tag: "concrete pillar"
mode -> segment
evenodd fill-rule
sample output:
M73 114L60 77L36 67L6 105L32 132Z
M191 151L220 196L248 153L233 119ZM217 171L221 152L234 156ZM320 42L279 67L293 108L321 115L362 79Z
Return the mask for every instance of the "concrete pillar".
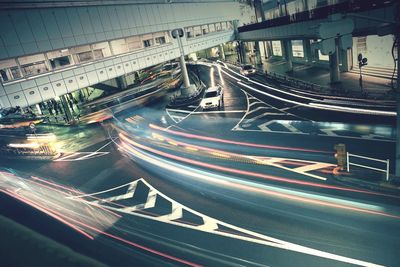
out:
M221 59L224 60L225 60L225 54L223 44L220 44L219 49L219 54Z
M246 55L246 49L245 42L240 42L240 52L241 64L246 64L247 60Z
M42 115L43 114L41 109L39 105L40 104L37 104L35 105L39 115Z
M72 115L71 110L70 110L68 102L66 98L66 95L62 95L61 97L60 95L60 98L65 114L67 121L68 122L72 121L74 119Z
M335 40L335 51L333 54L329 55L330 75L330 79L331 83L336 83L340 82L339 60L339 41L337 37Z
M262 64L261 54L260 52L260 48L259 41L256 41L255 44L254 48L255 52L256 59L255 63L256 61L256 64Z
M281 44L283 44L282 46L284 51L284 55L287 63L288 72L293 71L293 65L292 58L293 56L292 51L292 47L291 40L282 40Z
M308 64L311 64L313 60L313 57L311 49L310 40L308 39L303 39L303 45L304 55L305 59Z
M184 87L187 88L191 87L190 86L190 82L186 65L184 55L181 55L179 59L180 59L180 63L181 71L184 83Z

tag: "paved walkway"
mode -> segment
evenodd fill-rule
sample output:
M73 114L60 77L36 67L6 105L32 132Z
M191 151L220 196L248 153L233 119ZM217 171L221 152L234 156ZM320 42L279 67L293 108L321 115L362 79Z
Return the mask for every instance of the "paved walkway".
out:
M259 65L258 68L261 68L269 73L275 73L295 78L304 81L316 84L336 90L346 92L353 95L362 95L364 94L359 85L359 75L354 73L346 72L341 74L341 84L330 85L330 77L329 70L318 66L312 66L296 63L294 63L294 72L287 72L288 70L286 62L282 60L270 59L265 61L263 65ZM395 97L391 90L390 80L366 75L363 75L363 84L364 92L373 97L378 96L383 96L386 98L391 98Z

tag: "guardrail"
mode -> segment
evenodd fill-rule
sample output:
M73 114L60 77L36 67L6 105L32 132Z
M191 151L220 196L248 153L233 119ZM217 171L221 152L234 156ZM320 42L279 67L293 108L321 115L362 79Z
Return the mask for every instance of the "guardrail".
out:
M370 169L386 173L386 181L390 180L389 179L389 169L390 163L389 159L384 160L372 158L364 156L353 154L347 152L346 154L347 164L347 172L351 171L350 170L350 165L359 167L364 168ZM377 162L386 163L386 167L385 169L381 169L364 165L350 162L350 157L354 157L364 159L373 161Z

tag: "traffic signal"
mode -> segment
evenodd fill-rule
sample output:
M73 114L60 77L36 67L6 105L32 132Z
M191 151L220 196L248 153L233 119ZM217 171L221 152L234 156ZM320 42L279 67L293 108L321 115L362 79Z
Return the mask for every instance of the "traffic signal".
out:
M337 159L337 163L338 167L340 167L341 170L344 170L347 163L346 148L345 144L336 144L334 147L335 151L336 149L335 158Z
M368 59L363 57L361 53L359 55L358 53L358 58L359 68L361 68L363 66L368 65Z

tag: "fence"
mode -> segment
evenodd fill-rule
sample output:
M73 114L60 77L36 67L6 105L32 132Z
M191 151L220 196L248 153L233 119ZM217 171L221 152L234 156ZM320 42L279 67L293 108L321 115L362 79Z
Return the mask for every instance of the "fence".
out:
M364 168L370 169L386 173L386 181L390 180L389 179L389 168L390 164L389 159L384 160L367 157L349 153L348 152L346 153L347 159L347 170L349 173L350 169L350 165L359 167ZM350 162L350 157L352 157L364 159L377 162L386 163L386 169L381 169L364 165Z

